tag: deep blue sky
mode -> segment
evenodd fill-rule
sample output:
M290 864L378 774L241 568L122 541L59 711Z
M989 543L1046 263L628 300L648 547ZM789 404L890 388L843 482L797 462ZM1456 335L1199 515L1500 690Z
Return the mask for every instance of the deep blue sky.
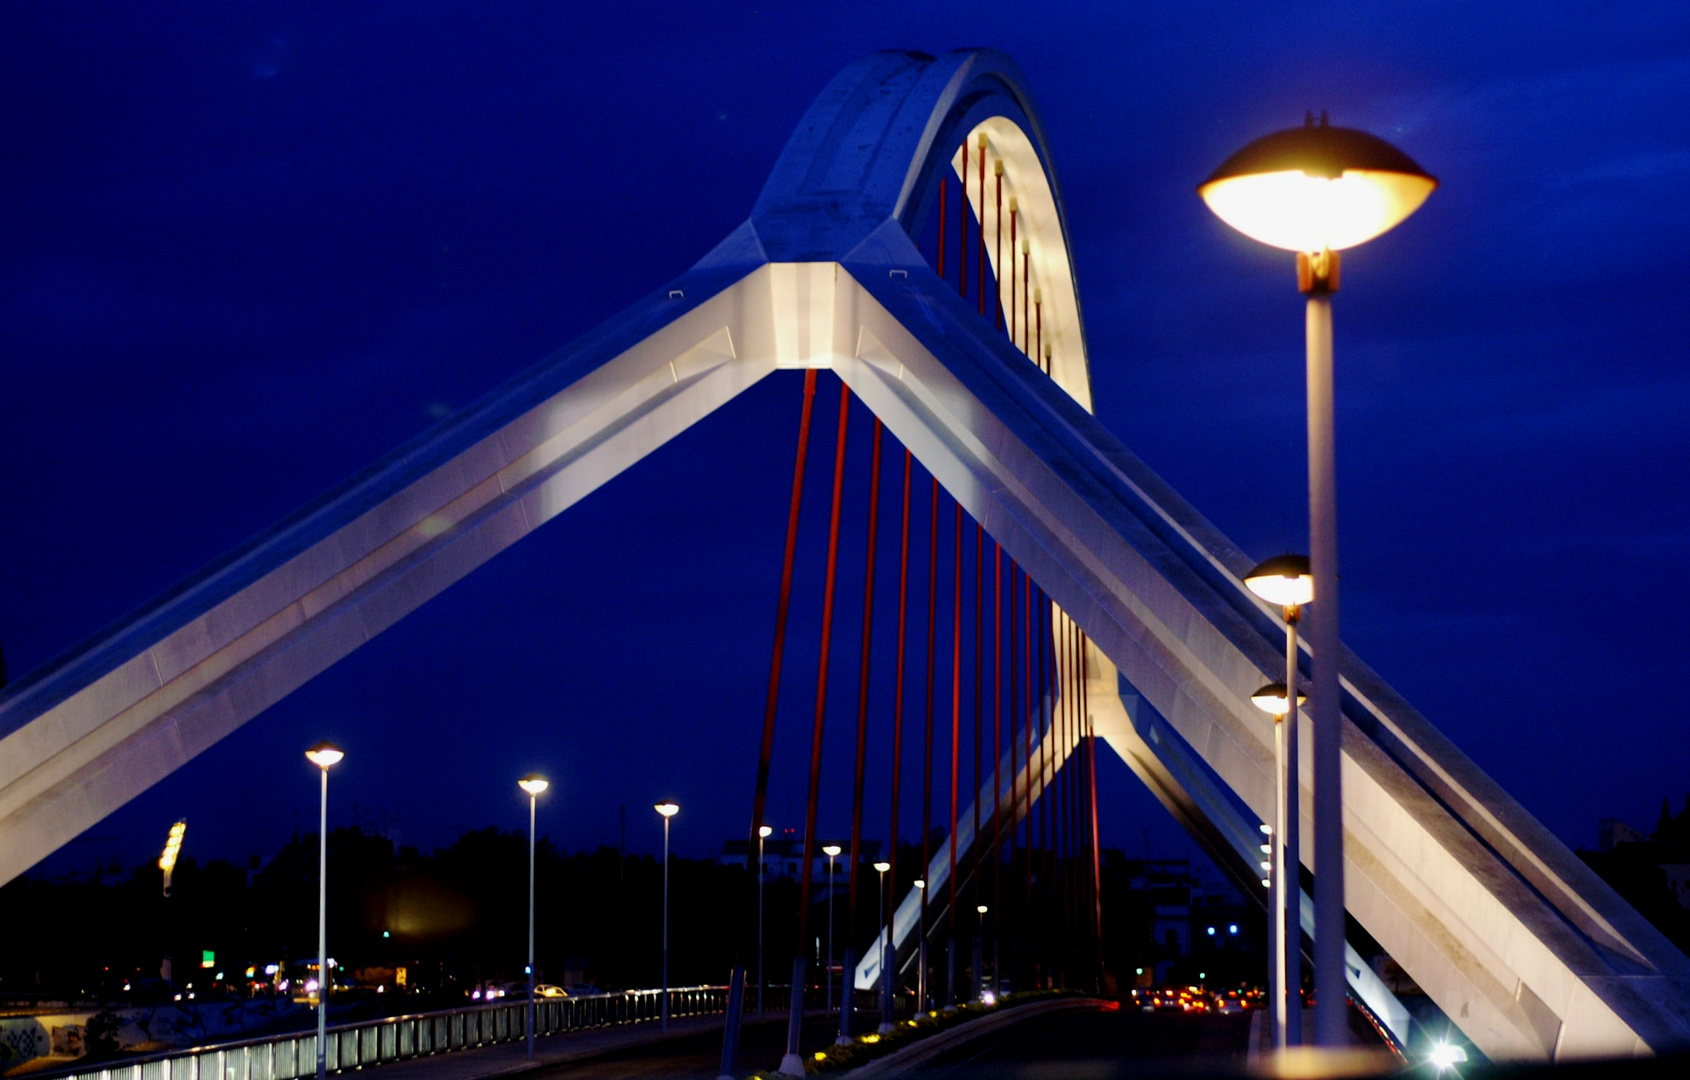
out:
M1244 549L1261 556L1304 546L1300 303L1287 257L1231 235L1203 209L1193 185L1233 149L1314 109L1396 141L1444 183L1409 224L1347 256L1338 316L1341 535L1348 642L1564 840L1589 845L1602 815L1651 825L1661 798L1690 791L1685 696L1690 544L1690 299L1690 11L1682 3L1177 5L707 4L12 4L0 11L0 336L1 636L14 676L32 669L684 269L744 218L789 132L833 72L870 49L993 45L1020 61L1047 126L1069 211L1100 417ZM795 376L770 379L103 823L54 865L100 849L139 859L183 813L199 857L269 853L315 811L305 744L329 734L351 755L336 775L336 820L384 823L426 846L487 823L523 824L514 778L537 767L559 782L544 828L566 847L616 840L618 806L629 805L631 848L655 847L654 798L678 798L677 848L701 856L744 827L767 654L798 386ZM1172 852L1180 842L1123 767L1105 771L1105 841ZM797 816L812 666L794 665L772 811L783 824ZM794 633L813 637L819 519L808 519L810 549ZM854 672L858 584L844 588L839 668ZM832 773L823 829L845 828L844 769ZM835 711L828 748L848 747L844 707Z

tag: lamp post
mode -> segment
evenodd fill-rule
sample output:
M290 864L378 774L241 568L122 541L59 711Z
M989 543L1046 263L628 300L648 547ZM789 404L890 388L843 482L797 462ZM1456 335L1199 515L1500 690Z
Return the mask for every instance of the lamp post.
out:
M1333 408L1331 295L1339 287L1339 252L1383 234L1415 211L1436 187L1436 181L1403 152L1369 133L1315 122L1311 113L1302 127L1278 131L1251 142L1222 163L1197 191L1224 222L1257 241L1296 252L1299 290L1306 295L1306 330L1311 569L1320 604L1312 619L1314 771L1315 965L1317 1043L1335 1048L1346 1044L1341 746L1341 706L1337 656L1340 648Z
M835 844L829 844L821 848L828 859L828 912L827 933L826 994L825 1007L829 1012L833 1009L832 996L833 980L832 965L834 950L833 936L835 861L842 851L842 846Z
M320 828L318 930L318 980L317 1034L316 1043L318 1080L323 1080L326 1073L326 1006L330 982L326 950L326 893L328 777L329 769L344 758L344 752L327 742L321 742L306 751L307 759L320 769Z
M517 781L519 788L529 795L530 807L529 837L528 942L526 970L528 995L527 1010L527 1057L533 1058L536 1022L535 993L536 989L535 938L536 907L535 872L537 797L549 788L549 781L535 774L531 774Z
M926 894L927 883L924 878L916 878L913 883L919 895L918 947L917 1011L922 1011L928 1008L928 998L926 914Z
M1264 848L1269 857L1262 865L1270 880L1269 957L1270 998L1272 1005L1273 1040L1276 1050L1286 1047L1287 983L1287 951L1284 947L1288 894L1284 838L1287 813L1286 786L1284 782L1286 767L1285 721L1289 711L1295 708L1284 682L1276 682L1262 687L1251 696L1252 703L1273 717L1275 754L1274 821L1269 829L1264 829L1270 839Z
M757 1008L759 1013L764 1012L765 1002L764 935L764 895L765 873L764 846L766 839L773 834L772 826L764 825L758 828L757 863L758 903L758 983Z
M1288 1002L1283 1045L1294 1046L1302 1043L1300 885L1300 739L1299 706L1304 698L1299 686L1297 629L1302 607L1313 600L1313 580L1306 555L1286 554L1262 561L1243 578L1247 589L1265 601L1280 607L1287 630L1285 676L1284 767L1279 780L1283 812L1277 846L1282 852L1283 879L1280 918L1280 951L1284 954L1286 983L1281 990Z
M978 927L974 942L975 998L983 1001L986 995L984 969L983 943L985 919L989 909L986 904L978 904L976 908L978 919Z
M185 818L174 823L168 831L166 844L161 854L158 865L162 873L162 895L167 900L171 895L173 871L178 859L185 834ZM170 917L171 909L167 905L164 918L166 937L165 955L160 968L160 975L167 984L173 979L173 953L171 941L174 937L174 927Z
M878 875L879 910L877 940L880 946L880 975L883 989L889 986L892 973L889 952L890 933L886 923L886 889L885 876L891 865L888 861L878 861L872 864ZM890 999L883 991L882 996L883 1012L879 1029L882 1033L891 1030ZM854 978L851 986L842 988L842 993L854 992Z
M662 817L664 838L663 851L662 953L661 970L661 1013L660 1028L663 1032L668 1030L670 1007L668 984L668 948L669 926L668 918L669 880L669 844L670 822L680 809L678 805L670 800L655 805L656 812Z

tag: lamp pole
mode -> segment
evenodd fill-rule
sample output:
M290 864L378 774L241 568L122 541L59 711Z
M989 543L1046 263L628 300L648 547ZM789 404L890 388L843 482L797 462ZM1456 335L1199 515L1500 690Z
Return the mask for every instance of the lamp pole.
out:
M1340 1048L1347 1044L1342 775L1342 735L1331 295L1339 286L1339 252L1383 234L1416 211L1438 183L1401 150L1363 131L1329 126L1323 113L1318 127L1311 112L1302 127L1282 130L1253 141L1225 160L1197 191L1222 221L1255 240L1296 253L1299 290L1307 297L1305 319L1311 577L1320 602L1311 620L1314 805L1316 1042L1323 1047Z
M832 962L834 954L833 928L834 922L834 903L835 859L844 849L839 845L831 844L823 847L823 851L828 859L828 904L825 1009L831 1011L833 1007L832 995L833 983ZM844 992L842 988L842 1003Z
M325 741L306 751L306 756L320 771L320 795L318 939L317 1067L317 1080L323 1080L326 1073L326 1007L331 977L328 971L326 948L326 895L328 776L329 769L343 759L345 753Z
M526 1016L526 1049L528 1058L533 1058L535 1049L536 1003L535 923L536 919L535 860L536 840L537 796L549 788L549 781L535 774L531 774L518 782L520 788L528 794L530 806L528 865L529 875L528 902L528 941L526 970L528 997Z
M765 874L764 843L773 831L772 826L764 825L758 829L757 862L758 904L758 983L757 1008L759 1013L763 1013L765 1006L764 931L764 896Z
M663 821L663 867L662 937L661 986L661 1013L660 1030L667 1032L669 1023L670 1001L668 977L669 905L669 845L671 820L679 810L679 805L671 801L665 801L654 806Z
M1314 599L1314 585L1307 556L1288 554L1268 559L1256 566L1243 578L1247 588L1260 598L1279 607L1287 628L1285 674L1276 717L1276 751L1280 764L1276 772L1276 819L1269 849L1274 856L1273 879L1275 894L1275 951L1281 983L1273 993L1285 1003L1284 1023L1275 1027L1276 1048L1301 1044L1301 974L1300 882L1299 707L1304 697L1298 687L1298 657L1297 628L1304 606Z
M918 877L913 883L919 895L917 1005L918 1011L925 1011L928 1006L927 941L926 928L926 880Z
M886 923L886 885L885 876L891 865L886 861L878 861L872 865L878 875L879 911L877 941L880 947L880 977L883 989L882 997L883 1009L879 1031L885 1032L891 1029L890 998L884 992L884 988L889 987L892 976L889 946L891 935ZM851 993L854 989L854 985L842 988L842 993Z

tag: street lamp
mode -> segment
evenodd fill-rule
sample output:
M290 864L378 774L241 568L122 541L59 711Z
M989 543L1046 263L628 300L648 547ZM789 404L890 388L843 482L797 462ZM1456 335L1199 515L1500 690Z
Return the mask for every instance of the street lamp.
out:
M527 1057L533 1058L536 1021L535 923L536 919L535 883L536 810L538 796L549 788L549 781L535 774L531 774L517 781L519 788L528 794L530 803L529 888L529 909L528 948L526 969L528 988L527 1021Z
M757 861L758 907L758 1012L763 1013L765 1005L764 930L764 896L765 874L764 843L773 832L772 827L765 824L758 828Z
M880 965L880 975L883 991L882 995L883 1009L879 1031L885 1033L891 1030L890 999L883 990L890 986L891 966L888 947L891 935L886 922L886 889L885 876L892 866L889 861L878 861L872 864L878 875L879 911L879 930L876 935L881 948ZM849 987L842 987L842 993L851 993L854 989L854 983Z
M317 1034L316 1043L318 1080L323 1080L326 1073L326 1007L330 981L326 950L326 894L328 777L329 769L344 758L344 752L327 742L321 742L306 751L307 759L319 768L321 777L319 879L318 980Z
M1251 697L1252 703L1273 717L1275 757L1274 780L1274 819L1269 844L1263 845L1269 858L1260 865L1270 879L1269 956L1269 992L1272 1003L1273 1042L1276 1049L1283 1049L1286 1044L1287 951L1284 947L1288 888L1284 845L1271 838L1284 838L1287 813L1285 777L1286 767L1285 719L1293 706L1285 682L1275 682L1259 688Z
M926 1010L928 1006L927 939L926 930L926 879L918 877L912 883L919 893L918 954L917 1010Z
M166 844L161 854L158 865L162 872L162 896L168 899L171 895L173 870L177 862L185 834L185 818L174 823L168 831ZM173 975L173 955L169 941L174 937L174 928L169 917L170 910L167 906L165 919L166 931L166 952L159 972L166 983L171 982Z
M984 969L983 942L984 937L985 917L989 909L986 904L977 904L976 909L978 920L977 931L974 942L974 964L976 989L975 998L984 1002L987 996Z
M1285 746L1283 775L1279 777L1281 806L1283 864L1290 876L1284 880L1284 902L1280 907L1281 926L1280 949L1286 958L1287 985L1281 989L1297 1005L1288 1007L1283 1044L1291 1047L1302 1043L1302 1015L1300 995L1301 944L1300 905L1300 740L1299 705L1303 697L1298 684L1299 669L1297 633L1302 607L1313 600L1313 579L1306 555L1288 554L1264 560L1245 575L1244 583L1258 598L1280 607L1287 631L1285 673L1287 711L1283 729Z
M679 806L670 800L655 805L654 809L662 817L664 837L663 857L662 951L661 994L661 1030L667 1031L670 1009L668 986L668 948L669 846L670 820L679 812Z
M1339 252L1385 233L1414 212L1436 187L1436 181L1402 151L1368 133L1315 122L1311 113L1302 127L1278 131L1251 142L1222 163L1197 191L1222 221L1255 240L1297 253L1298 288L1306 295L1306 331L1311 563L1314 591L1321 601L1312 621L1314 774L1317 1042L1328 1047L1342 1047L1347 1040L1343 926L1345 921L1341 773L1341 709L1337 655L1340 647L1333 408L1331 295L1339 286Z
M829 1011L833 1009L832 998L833 979L832 962L834 954L833 933L834 905L835 860L842 852L842 846L835 844L829 844L821 848L828 859L828 912L827 935L826 995L825 1008Z

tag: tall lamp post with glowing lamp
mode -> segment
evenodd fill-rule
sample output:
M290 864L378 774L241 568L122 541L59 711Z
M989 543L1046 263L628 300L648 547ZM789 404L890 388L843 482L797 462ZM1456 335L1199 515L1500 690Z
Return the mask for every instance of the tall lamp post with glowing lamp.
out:
M1296 252L1299 289L1307 296L1306 325L1311 564L1315 593L1321 600L1312 620L1315 834L1315 967L1317 1043L1331 1048L1346 1043L1341 755L1341 706L1339 694L1339 613L1333 410L1331 295L1339 285L1339 252L1390 230L1416 210L1436 187L1436 181L1397 147L1362 131L1315 123L1311 113L1302 127L1281 130L1253 141L1224 161L1197 190L1208 206L1227 224L1261 243Z
M1252 703L1273 717L1275 756L1275 796L1274 819L1265 849L1269 857L1261 866L1269 875L1270 888L1269 953L1270 1014L1273 1027L1273 1045L1277 1050L1287 1046L1288 951L1285 932L1291 882L1287 877L1286 845L1282 842L1286 832L1287 809L1286 766L1286 717L1295 709L1294 698L1282 681L1262 686L1252 696Z
M885 877L892 865L887 861L878 861L871 865L878 875L877 890L879 897L879 928L877 932L877 941L880 945L880 967L882 1010L879 1032L883 1034L893 1030L891 1019L892 998L889 992L892 978L892 962L889 946L891 935L886 923L886 900L887 890ZM842 994L854 994L854 973L846 977L852 981L842 986Z
M528 988L527 1019L527 1057L534 1057L536 1018L535 995L536 991L535 936L536 908L535 869L537 797L549 788L549 781L535 773L518 780L518 787L529 796L530 807L529 852L529 886L528 891L529 909L528 942L526 970Z
M765 824L758 828L757 861L758 908L758 1012L763 1013L765 1006L764 931L764 901L765 867L764 848L765 842L773 833L772 827Z
M320 770L320 829L318 931L318 991L316 1048L318 1080L323 1080L326 1073L326 1005L332 978L329 972L326 950L326 892L328 777L329 769L340 762L345 756L343 751L327 742L321 742L306 751L307 759Z
M173 871L178 859L185 835L186 821L182 819L174 823L168 831L166 844L161 854L158 865L162 873L162 895L167 900L171 896ZM167 984L173 979L173 952L170 942L175 937L173 924L169 917L170 908L166 906L166 950L160 969L161 976Z
M1279 804L1283 809L1275 837L1285 876L1275 878L1284 900L1279 906L1280 951L1285 955L1285 983L1280 992L1288 999L1282 1045L1293 1046L1302 1043L1300 885L1300 753L1299 706L1304 696L1298 685L1298 654L1297 631L1302 607L1313 600L1313 580L1306 555L1285 554L1261 562L1244 577L1244 585L1264 601L1279 606L1287 629L1286 649L1284 743L1283 767L1279 779Z
M669 903L669 854L670 822L680 809L674 801L665 801L655 805L656 812L662 817L664 838L663 849L662 956L661 969L661 1016L660 1027L663 1032L668 1030L670 1008L668 975Z
M842 852L843 848L837 844L828 844L821 849L828 859L828 900L827 949L825 1003L826 1010L832 1011L833 968L834 946L833 940L835 875L835 860Z

